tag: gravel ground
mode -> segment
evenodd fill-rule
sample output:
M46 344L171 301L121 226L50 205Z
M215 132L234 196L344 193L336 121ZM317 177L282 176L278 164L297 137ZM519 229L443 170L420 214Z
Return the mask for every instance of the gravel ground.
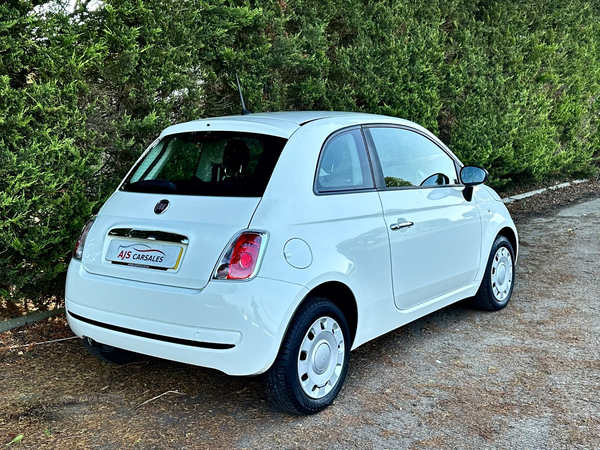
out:
M210 370L154 359L120 367L102 363L89 356L78 339L42 345L27 344L72 336L62 316L0 335L0 446L23 434L21 442L10 445L16 448L91 448L100 449L145 448L218 449L223 448L350 449L600 449L600 293L600 190L597 182L549 192L510 206L519 230L521 245L515 292L508 308L496 313L476 311L463 304L451 306L368 343L352 353L350 373L335 404L315 417L293 417L274 411L266 401L259 378L234 378Z

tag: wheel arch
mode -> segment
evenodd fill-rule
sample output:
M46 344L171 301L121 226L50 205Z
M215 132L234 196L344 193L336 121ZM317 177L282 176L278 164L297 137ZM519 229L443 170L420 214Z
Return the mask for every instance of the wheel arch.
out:
M344 283L337 281L329 281L318 285L311 289L298 306L298 308L310 297L320 297L328 299L341 309L347 321L351 336L351 348L356 335L358 323L358 309L356 299L351 289Z
M503 228L499 231L497 235L499 236L503 236L508 239L515 253L515 261L518 254L518 241L517 236L514 230L508 226Z

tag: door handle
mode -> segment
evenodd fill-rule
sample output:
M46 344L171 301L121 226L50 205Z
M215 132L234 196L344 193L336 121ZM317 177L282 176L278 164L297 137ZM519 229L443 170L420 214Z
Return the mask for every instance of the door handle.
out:
M411 227L415 224L413 222L407 221L408 222L399 223L395 223L390 225L390 228L393 230L398 230L398 229Z

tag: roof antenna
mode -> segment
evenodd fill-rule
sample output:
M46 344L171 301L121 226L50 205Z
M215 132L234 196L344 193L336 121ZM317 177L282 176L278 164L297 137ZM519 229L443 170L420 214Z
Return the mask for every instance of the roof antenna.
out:
M246 109L244 99L243 97L241 88L237 72L236 73L236 80L239 94L241 102L242 108L242 115L248 115L252 113Z

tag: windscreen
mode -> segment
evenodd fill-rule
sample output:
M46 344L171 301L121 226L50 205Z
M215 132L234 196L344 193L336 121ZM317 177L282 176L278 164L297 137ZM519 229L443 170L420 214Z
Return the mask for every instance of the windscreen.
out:
M230 196L235 197L262 197L280 154L287 140L282 138L258 134L216 131L183 133L166 136L147 152L145 156L136 166L120 189L125 191L155 193L166 193L180 195Z

